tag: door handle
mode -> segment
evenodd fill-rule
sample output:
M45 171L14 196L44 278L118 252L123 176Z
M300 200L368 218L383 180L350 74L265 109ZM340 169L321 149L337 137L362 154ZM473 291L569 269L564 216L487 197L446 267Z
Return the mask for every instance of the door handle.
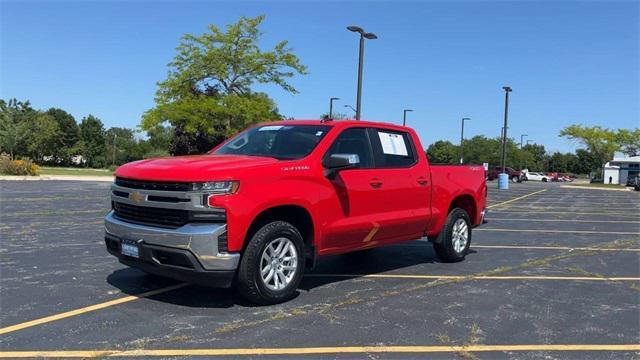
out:
M428 184L429 182L426 178L422 177L421 177L417 179L418 184L422 186L424 186Z
M373 188L380 188L383 184L383 182L376 178L372 179L371 179L369 183Z

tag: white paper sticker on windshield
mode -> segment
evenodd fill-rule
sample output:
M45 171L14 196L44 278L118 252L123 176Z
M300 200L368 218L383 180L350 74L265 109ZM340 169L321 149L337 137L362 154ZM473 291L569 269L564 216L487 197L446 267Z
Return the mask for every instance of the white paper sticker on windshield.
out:
M279 130L284 126L280 125L274 125L270 126L265 126L261 127L258 131L275 131Z
M382 145L382 149L384 154L404 156L407 156L408 154L407 148L402 135L398 134L381 132L379 130L378 134Z

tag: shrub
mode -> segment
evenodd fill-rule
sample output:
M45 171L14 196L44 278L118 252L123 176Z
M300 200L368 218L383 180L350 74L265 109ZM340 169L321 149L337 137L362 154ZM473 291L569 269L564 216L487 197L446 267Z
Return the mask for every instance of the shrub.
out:
M34 163L34 162L27 158L15 160L11 160L7 154L0 154L0 174L9 175L22 175L37 176L39 173L40 167Z

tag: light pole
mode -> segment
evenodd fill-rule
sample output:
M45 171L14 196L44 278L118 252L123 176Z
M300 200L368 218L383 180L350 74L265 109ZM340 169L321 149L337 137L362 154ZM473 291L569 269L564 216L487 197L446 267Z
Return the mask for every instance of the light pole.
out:
M463 149L464 131L464 125L465 121L470 120L470 118L463 117L461 121L461 131L460 150L460 164L463 164Z
M526 145L529 145L530 142L534 142L534 140L529 140L529 138L526 142Z
M507 134L508 126L507 128L508 120L508 115L509 93L513 90L509 87L504 85L503 89L505 92L505 99L504 122L504 127L502 143L502 151L501 162L502 172L504 175L506 166L506 148Z
M523 145L523 138L529 136L526 134L521 134L520 149L522 149Z
M113 139L113 152L112 165L115 166L116 150L116 145L117 133L114 132Z
M413 110L411 109L404 109L403 112L403 126L406 126L406 122L407 112L413 112Z
M346 28L350 31L360 33L359 50L359 54L358 77L357 92L356 115L356 120L361 120L361 107L362 85L363 66L364 54L364 44L365 38L370 40L377 39L377 37L375 34L366 32L360 27L356 26L349 26Z
M335 97L331 97L330 100L329 117L328 115L329 120L333 119L333 101L338 100L340 100L340 98Z

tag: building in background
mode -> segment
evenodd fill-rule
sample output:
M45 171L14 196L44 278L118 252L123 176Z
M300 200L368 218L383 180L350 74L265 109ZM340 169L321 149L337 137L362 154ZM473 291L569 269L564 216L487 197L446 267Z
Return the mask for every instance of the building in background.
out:
M625 185L629 177L634 177L640 174L640 156L633 156L631 157L615 157L604 165L603 178L604 183L620 184Z

